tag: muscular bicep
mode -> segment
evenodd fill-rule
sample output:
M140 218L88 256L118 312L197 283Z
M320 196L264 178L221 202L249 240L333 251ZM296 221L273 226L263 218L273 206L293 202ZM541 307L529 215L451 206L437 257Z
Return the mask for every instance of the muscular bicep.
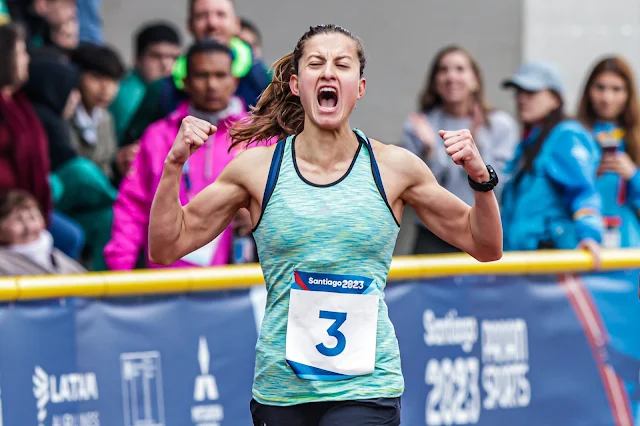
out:
M421 161L416 158L406 162L406 174L408 181L407 187L401 195L402 200L413 208L422 222L436 235L450 244L462 250L468 249L472 243L470 232L465 232L470 226L469 221L470 207L460 199L444 188L438 183L430 169Z

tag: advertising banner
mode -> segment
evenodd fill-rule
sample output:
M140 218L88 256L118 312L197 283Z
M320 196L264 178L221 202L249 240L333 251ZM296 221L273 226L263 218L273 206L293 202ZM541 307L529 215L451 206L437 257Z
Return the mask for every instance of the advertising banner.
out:
M553 276L491 276L457 277L388 284L385 298L399 342L406 387L402 400L402 425L509 425L534 426L547 425L640 426L640 307L637 271L619 271L605 274ZM0 305L0 426L36 425L41 426L243 426L252 424L249 410L255 358L255 345L264 311L265 289L258 287L247 290L153 297L137 297L99 300L74 298Z

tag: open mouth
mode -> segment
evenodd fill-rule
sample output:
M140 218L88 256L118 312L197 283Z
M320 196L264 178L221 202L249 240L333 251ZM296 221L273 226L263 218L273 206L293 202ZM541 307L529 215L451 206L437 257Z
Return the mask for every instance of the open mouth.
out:
M337 105L338 99L338 95L336 89L332 87L322 87L319 91L317 97L318 103L321 108L327 110L333 110Z

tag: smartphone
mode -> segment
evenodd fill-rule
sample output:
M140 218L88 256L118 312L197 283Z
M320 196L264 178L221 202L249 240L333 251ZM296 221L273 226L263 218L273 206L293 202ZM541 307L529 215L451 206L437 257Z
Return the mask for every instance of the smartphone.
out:
M620 139L608 138L607 139L601 140L600 143L601 148L603 152L603 154L615 154L617 151L620 143Z
M624 135L619 129L616 129L611 131L603 131L596 135L596 138L604 154L614 154L616 153Z

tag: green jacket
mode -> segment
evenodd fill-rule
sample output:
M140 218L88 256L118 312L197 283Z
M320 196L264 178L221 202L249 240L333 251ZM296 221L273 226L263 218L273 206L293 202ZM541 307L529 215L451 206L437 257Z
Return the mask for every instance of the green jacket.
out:
M122 140L147 92L148 85L143 79L137 71L133 70L120 82L119 92L109 108L114 120L115 124L116 137L118 141Z

